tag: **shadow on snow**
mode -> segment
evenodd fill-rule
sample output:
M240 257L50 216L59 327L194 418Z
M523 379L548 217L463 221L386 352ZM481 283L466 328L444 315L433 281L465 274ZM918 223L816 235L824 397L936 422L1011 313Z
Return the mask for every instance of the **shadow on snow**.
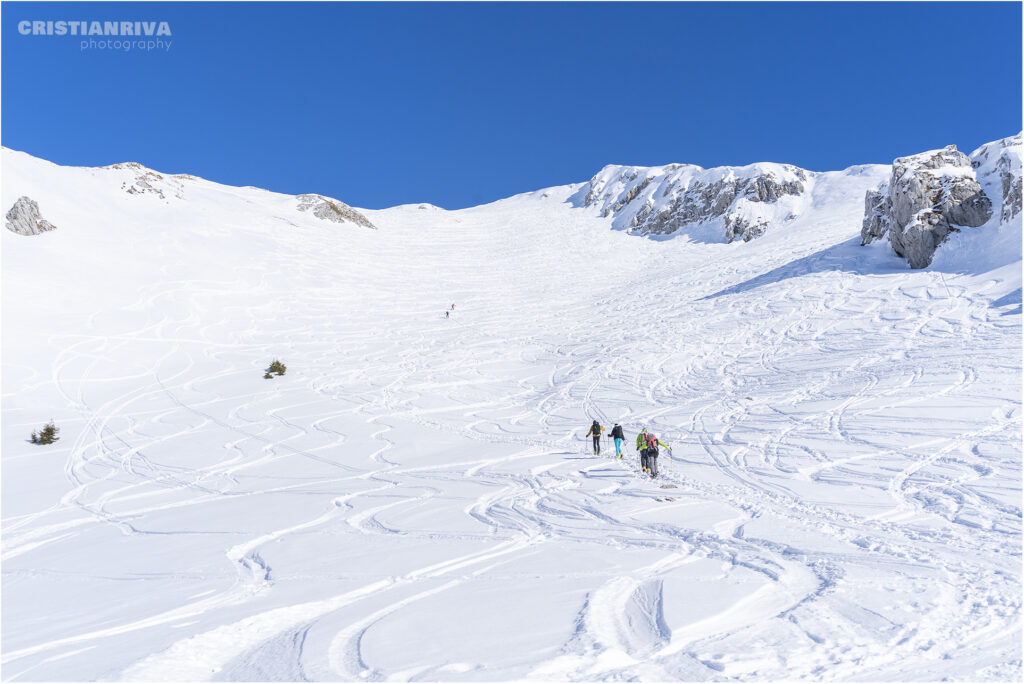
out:
M788 279L816 273L841 271L857 275L906 273L909 269L908 264L889 249L889 254L884 254L878 246L861 246L859 236L790 262L758 276L728 287L702 298L706 300L729 295L739 294Z

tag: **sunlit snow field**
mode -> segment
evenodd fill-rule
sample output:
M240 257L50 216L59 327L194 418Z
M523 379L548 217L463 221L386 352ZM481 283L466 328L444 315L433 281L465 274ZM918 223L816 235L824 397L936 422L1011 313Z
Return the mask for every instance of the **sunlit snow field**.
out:
M378 230L332 223L296 211L294 197L165 176L165 197L124 192L133 170L63 168L4 149L3 206L27 194L59 229L36 237L3 232L2 676L4 680L622 680L1018 680L1021 676L1021 223L954 235L927 270L911 271L886 243L859 246L864 190L889 174L887 166L819 176L800 218L749 243L715 244L686 233L655 241L611 229L611 221L570 202L579 187L554 188L458 212L417 205L364 212ZM645 425L671 446L656 481L641 477L632 447L624 460L593 454L584 436L593 419L625 426L628 446ZM34 446L26 438L52 417L62 432L56 445ZM287 374L267 381L262 370L276 357L287 365Z

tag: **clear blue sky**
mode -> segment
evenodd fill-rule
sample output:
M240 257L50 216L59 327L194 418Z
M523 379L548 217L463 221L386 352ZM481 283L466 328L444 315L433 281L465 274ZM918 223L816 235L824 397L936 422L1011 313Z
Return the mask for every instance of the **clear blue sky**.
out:
M319 192L368 209L418 201L456 209L539 188L586 180L607 163L650 165L681 162L710 166L778 160L815 170L840 169L955 143L963 150L1021 130L1021 3L552 3L548 4L8 3L2 4L2 144L61 164L99 165L132 160L166 172L187 172L232 185L253 185L287 193ZM172 32L169 51L82 50L78 36L20 36L19 20L167 20Z

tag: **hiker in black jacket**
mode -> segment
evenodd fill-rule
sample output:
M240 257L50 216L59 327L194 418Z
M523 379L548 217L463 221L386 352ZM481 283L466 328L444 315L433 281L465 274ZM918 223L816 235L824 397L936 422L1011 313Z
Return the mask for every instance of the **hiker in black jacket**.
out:
M609 435L614 439L616 454L616 458L622 458L621 446L624 439L624 434L621 426L617 422Z

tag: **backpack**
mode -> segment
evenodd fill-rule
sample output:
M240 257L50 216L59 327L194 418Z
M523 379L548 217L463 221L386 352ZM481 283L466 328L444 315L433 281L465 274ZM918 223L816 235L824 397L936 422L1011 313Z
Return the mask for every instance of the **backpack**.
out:
M658 446L658 442L656 436L652 433L646 433L645 438L646 444L648 449L651 449L657 452Z

